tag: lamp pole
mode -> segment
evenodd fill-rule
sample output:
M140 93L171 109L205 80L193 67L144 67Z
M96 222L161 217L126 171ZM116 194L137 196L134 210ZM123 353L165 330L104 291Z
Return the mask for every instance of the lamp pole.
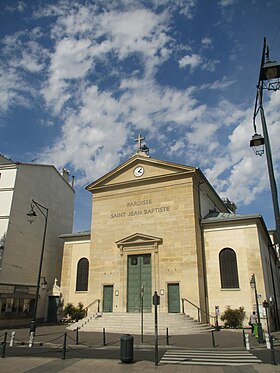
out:
M280 217L278 197L277 186L275 178L272 157L270 142L268 133L266 120L264 112L263 103L263 80L258 88L259 94L258 92L259 100L259 108L263 132L264 144L266 151L266 157L269 176L271 192L275 220L276 236L276 244L280 245Z
M36 207L40 212L43 216L45 220L43 237L41 251L39 267L37 281L35 300L32 319L30 326L30 333L33 332L35 333L36 327L36 319L39 294L41 275L43 260L46 234L48 217L48 208L45 207L32 199L31 208L31 209L27 214L27 218L31 225L34 222L37 215L35 211L34 212L34 207Z
M253 118L254 134L250 142L250 145L254 150L256 154L261 156L264 152L264 146L266 151L266 156L270 185L273 207L275 223L275 239L272 246L279 248L280 244L280 217L278 197L277 186L275 178L272 157L270 142L268 133L266 120L263 105L263 93L264 89L269 90L276 91L280 89L280 63L269 60L269 50L266 41L266 37L264 40L259 77L255 102L254 114ZM275 290L273 271L271 271L275 301L276 315L276 327L278 328L280 322ZM260 111L263 134L263 136L257 134L255 119ZM271 262L271 258L269 254L270 260Z
M265 37L264 42L261 63L255 103L255 107L253 119L254 130L255 132L250 143L250 147L256 148L264 145L266 150L266 155L270 184L273 206L275 221L275 231L276 245L280 245L280 217L277 187L275 179L270 143L264 111L263 104L263 91L264 89L276 91L280 89L280 84L279 80L280 76L280 63L269 61L269 53ZM255 120L259 111L260 113L263 133L263 137L257 134ZM265 152L263 148L260 150L255 150L257 155L261 155ZM265 84L266 80L269 82Z
M263 343L263 335L262 326L260 320L260 315L258 303L258 296L257 289L256 285L255 274L253 274L250 281L251 288L254 290L255 296L256 305L257 311L257 317L258 321L257 325L258 333L258 341L259 343Z

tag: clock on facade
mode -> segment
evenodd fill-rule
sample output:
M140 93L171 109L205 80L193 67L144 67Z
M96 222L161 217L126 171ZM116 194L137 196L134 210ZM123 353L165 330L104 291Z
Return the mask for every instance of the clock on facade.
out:
M134 175L135 177L139 177L143 175L144 173L144 168L141 166L139 166L135 168L134 171Z

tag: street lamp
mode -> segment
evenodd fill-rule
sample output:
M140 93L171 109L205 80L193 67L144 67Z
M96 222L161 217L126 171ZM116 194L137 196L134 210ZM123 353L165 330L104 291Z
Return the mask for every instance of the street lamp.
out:
M48 208L45 207L32 199L31 208L31 210L26 214L29 222L31 224L34 222L37 215L35 211L34 212L34 207L36 207L40 212L43 216L45 220L44 230L43 237L41 252L40 261L37 280L37 285L36 289L35 302L33 312L32 320L30 326L30 333L33 332L35 333L36 327L36 318L39 295L40 284L41 278L43 279L42 284L42 288L45 288L47 284L45 277L41 277L41 273L42 269L43 259L45 243L47 225L48 215Z
M254 150L256 154L261 156L264 152L264 146L266 150L267 165L269 174L270 185L275 219L276 240L275 244L279 247L280 241L280 216L278 198L277 188L274 173L270 144L265 116L263 106L263 91L264 89L276 91L280 89L280 64L275 61L269 61L269 50L266 42L266 38L264 38L264 42L261 63L255 103L254 115L253 118L254 134L250 142L250 145ZM260 113L263 133L263 137L257 133L256 125L255 121L259 111Z
M261 324L260 320L260 316L258 302L258 296L257 289L256 285L255 274L253 274L250 281L251 288L253 289L255 293L255 297L257 312L257 317L258 321L257 323L258 337L258 341L259 343L263 343L263 333Z

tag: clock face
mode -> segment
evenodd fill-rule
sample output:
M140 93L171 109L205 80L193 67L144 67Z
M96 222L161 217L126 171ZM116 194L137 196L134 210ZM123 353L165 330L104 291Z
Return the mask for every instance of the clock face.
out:
M139 177L143 175L144 173L144 168L141 166L139 166L135 168L134 171L134 175L135 177Z

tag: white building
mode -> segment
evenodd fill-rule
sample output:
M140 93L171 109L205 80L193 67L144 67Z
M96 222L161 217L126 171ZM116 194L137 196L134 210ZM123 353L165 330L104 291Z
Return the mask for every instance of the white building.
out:
M61 175L54 166L38 164L14 162L0 155L0 326L6 326L17 323L28 323L32 317L32 312L34 305L45 222L44 216L37 208L33 208L37 215L36 221L32 224L28 223L26 214L30 211L32 199L48 209L48 215L45 247L41 275L43 280L47 280L47 289L40 289L37 313L37 318L47 320L54 320L57 300L52 291L53 284L60 281L61 266L63 245L58 236L63 233L72 231L74 204L74 189L69 183L69 174L64 170Z

